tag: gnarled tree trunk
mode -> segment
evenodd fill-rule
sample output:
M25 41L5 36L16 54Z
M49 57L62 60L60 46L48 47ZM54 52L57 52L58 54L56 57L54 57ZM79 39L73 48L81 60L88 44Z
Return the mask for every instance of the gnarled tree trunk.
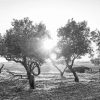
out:
M30 89L35 89L35 80L33 75L29 72L27 72L28 79L29 81Z
M30 89L35 89L35 81L34 76L31 72L30 66L27 65L26 57L24 55L23 59L23 63L22 63L25 69L26 69L27 75L29 81Z
M23 63L22 63L25 69L26 69L27 75L29 81L30 89L35 89L35 76L38 76L39 75L41 71L40 72L40 67L39 63L35 61L34 63L33 61L29 63L28 62L25 56L23 58ZM38 71L38 73L35 73L34 70L36 67Z
M75 78L75 80L74 78L75 82L79 82L79 79L76 73L72 68L73 67L69 66L68 67L73 74Z

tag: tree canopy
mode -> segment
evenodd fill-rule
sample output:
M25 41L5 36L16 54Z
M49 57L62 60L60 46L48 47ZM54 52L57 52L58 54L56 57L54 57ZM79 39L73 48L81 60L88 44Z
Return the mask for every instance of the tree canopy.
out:
M99 55L95 58L93 58L92 57L91 62L96 65L100 65L100 31L97 29L91 32L91 41L92 41L96 44L97 48L96 50L98 54Z
M91 42L92 40L95 44L96 42L97 50L100 56L100 31L96 29L97 30L92 31L91 34Z
M29 79L30 88L34 89L35 88L34 77L35 76L39 75L41 71L40 68L40 64L43 63L48 54L49 53L45 53L45 51L43 47L43 42L44 38L49 37L50 39L50 37L47 30L45 25L42 23L37 24L33 25L32 21L27 18L25 18L20 20L14 19L12 23L12 28L11 28L7 30L5 35L4 36L1 40L1 45L0 45L2 49L0 49L0 53L2 57L3 55L7 60L11 61L11 60L22 64L26 70L28 79ZM37 68L37 73L35 72L34 71L35 68Z
M68 68L72 70L72 67L75 59L78 58L79 58L87 53L90 53L91 49L90 45L91 43L89 39L90 30L88 26L87 28L87 23L86 21L78 22L74 21L76 20L70 19L72 20L68 20L67 24L64 26L58 29L58 34L57 34L60 39L59 43L58 41L58 46L60 50L60 57L64 57L65 60Z
M82 22L77 23L77 22L72 19L73 20L69 20L67 24L65 26L58 29L58 37L62 38L61 39L59 43L60 44L58 44L61 49L62 56L65 56L63 57L68 58L68 56L80 57L81 56L89 52L91 48L90 47L90 43L89 38L88 40L90 30L88 26L87 28L87 22L84 21Z
M42 57L44 53L42 46L42 41L44 37L49 36L48 33L47 29L46 31L46 27L45 25L41 23L33 25L32 23L33 22L28 19L30 18L25 18L21 20L14 19L12 23L12 28L6 31L6 35L4 37L6 50L5 55L6 58L9 59L16 60L14 59L15 57L17 61L17 59L22 58L22 56L32 57L38 60L42 60L43 57Z

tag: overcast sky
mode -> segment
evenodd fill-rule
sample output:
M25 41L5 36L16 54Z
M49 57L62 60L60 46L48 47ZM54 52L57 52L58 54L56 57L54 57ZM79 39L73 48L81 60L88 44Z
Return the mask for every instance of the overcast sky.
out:
M85 20L88 21L88 26L93 30L97 28L100 30L100 0L0 0L0 33L5 33L5 30L10 28L11 27L11 23L14 17L16 19L21 19L25 17L29 17L34 23L39 23L40 21L47 25L47 29L52 33L50 34L55 34L56 30L60 27L66 24L68 19L74 18L77 21L81 21Z

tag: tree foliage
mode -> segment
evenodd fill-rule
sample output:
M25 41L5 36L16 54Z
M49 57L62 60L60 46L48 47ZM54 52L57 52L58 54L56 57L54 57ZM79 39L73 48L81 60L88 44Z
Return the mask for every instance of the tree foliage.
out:
M100 31L96 29L97 30L92 31L91 34L91 41L92 41L96 44L98 53L99 53L99 57L100 55Z
M5 51L4 53L1 53L3 57L4 56L7 60L18 62L22 64L26 70L30 85L31 88L34 88L34 75L39 75L40 73L40 64L43 63L44 60L47 55L45 55L45 52L43 50L43 46L42 41L44 38L49 36L48 33L47 29L46 31L46 27L45 25L41 23L33 25L32 21L29 20L29 18L25 18L20 20L14 19L12 23L12 28L10 28L10 29L6 31L6 33L3 38L2 47L4 47ZM34 68L37 68L38 69L38 73L37 74L34 72ZM3 51L2 49L1 51Z
M91 61L94 65L100 65L100 31L97 29L91 32L91 41L92 41L96 44L97 48L98 49L96 49L98 53L98 57L96 58L92 58Z
M100 58L93 58L95 59L91 59L91 62L95 65L100 65Z
M58 29L58 36L60 39L59 44L58 42L58 46L61 52L60 51L60 56L63 56L66 62L67 67L72 71L75 76L76 76L72 69L73 64L75 59L79 58L87 53L90 53L91 50L89 37L90 31L89 27L87 27L87 23L86 21L80 22L77 23L75 20L71 19L72 20L68 20L68 22L65 26Z
M67 56L71 55L75 56L77 55L78 57L83 55L89 52L90 48L89 44L90 44L89 38L88 40L90 30L87 26L87 23L85 21L78 23L77 23L73 20L69 20L67 24L63 27L61 27L58 31L58 36L61 37L61 41L59 43L60 48L61 46L62 51L62 55L67 58Z
M33 56L38 59L39 59L39 57L39 55L44 56L40 54L42 54L42 53L40 49L44 49L42 47L42 38L47 35L46 26L44 24L40 23L36 25L32 25L32 20L31 22L28 18L24 18L24 20L18 20L14 19L12 23L13 28L10 29L6 31L6 34L4 39L5 39L6 52L6 56L8 57L12 55L17 58L19 58L23 56L21 55L29 56ZM40 58L44 58L42 57L40 57Z

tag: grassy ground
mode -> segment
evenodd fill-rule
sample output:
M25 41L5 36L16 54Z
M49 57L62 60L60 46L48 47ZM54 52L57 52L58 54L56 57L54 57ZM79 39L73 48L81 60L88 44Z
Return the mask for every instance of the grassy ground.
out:
M100 100L100 83L98 79L98 76L97 73L95 78L92 77L95 76L87 73L83 74L78 74L79 78L80 78L80 82L78 83L76 83L72 80L74 80L73 75L70 73L65 74L66 78L61 79L58 73L48 73L50 74L45 73L43 74L42 74L36 78L36 88L35 90L31 90L29 89L28 80L26 79L17 79L19 78L14 79L6 78L0 82L0 100Z
M35 82L36 88L37 89L31 90L29 88L28 80L26 79L21 79L17 77L14 78L8 73L4 70L3 71L0 75L0 100L100 100L100 88L99 73L81 73L83 74L77 73L79 77L80 81L79 83L75 83L74 81L74 77L73 77L72 73L66 73L64 74L65 78L61 79L59 73L50 73L51 72L49 65L44 65L46 66L42 66L42 74L35 78ZM18 65L14 63L5 63L5 68L9 69L11 71L17 72L25 74L26 73L24 68L19 63ZM85 63L76 63L74 66L84 65L88 67L92 67L93 70L98 70L99 68L100 67L96 67L91 64L87 62L83 62ZM45 69L48 73L44 73L45 71ZM53 68L52 66L51 68ZM49 71L48 69L49 67ZM56 70L55 68L54 70Z

